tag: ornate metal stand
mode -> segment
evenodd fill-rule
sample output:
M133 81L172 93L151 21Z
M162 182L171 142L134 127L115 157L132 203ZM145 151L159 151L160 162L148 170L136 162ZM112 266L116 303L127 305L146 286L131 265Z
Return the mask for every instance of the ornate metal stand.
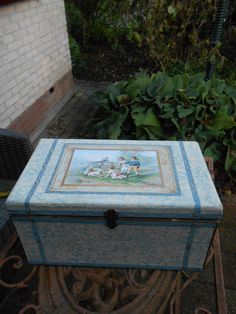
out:
M7 292L5 298L0 306L0 313L3 306L12 299L19 304L19 314L28 313L46 314L61 313L75 314L76 313L84 314L101 313L122 314L131 313L154 314L167 312L171 314L181 314L181 309L180 302L182 293L191 282L197 278L198 273L188 274L182 271L160 271L129 269L95 269L71 267L55 267L37 266L33 267L29 273L25 274L24 266L28 270L29 266L25 263L24 259L16 255L12 255L3 259L0 264L0 272L2 272L0 280L0 286L4 288ZM218 308L218 312L221 314L227 313L223 280L222 264L220 256L219 235L217 230L214 238L213 247L210 249L206 264L208 264L214 256L215 268L215 273ZM15 283L9 282L1 278L5 275L1 270L8 269L9 273L9 267L16 271L20 271L24 278ZM203 308L198 308L195 312L196 314L211 313ZM27 300L21 301L27 296Z

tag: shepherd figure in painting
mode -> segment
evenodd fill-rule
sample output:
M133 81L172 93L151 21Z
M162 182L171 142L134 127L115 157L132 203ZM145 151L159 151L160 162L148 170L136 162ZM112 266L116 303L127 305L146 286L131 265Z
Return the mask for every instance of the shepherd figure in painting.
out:
M122 174L126 175L128 171L129 166L129 162L123 157L121 157L119 158L118 167L120 167L121 174Z
M130 161L128 162L129 166L127 173L129 175L131 171L134 171L137 176L140 176L139 171L140 167L140 163L136 156L132 156Z

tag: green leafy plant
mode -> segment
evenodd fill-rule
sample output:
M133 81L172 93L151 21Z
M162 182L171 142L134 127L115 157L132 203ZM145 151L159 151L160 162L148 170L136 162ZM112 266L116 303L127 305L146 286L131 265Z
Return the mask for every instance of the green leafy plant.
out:
M109 87L104 91L99 91L93 95L93 100L98 108L92 124L95 125L98 138L125 139L123 138L136 139L155 140L159 139L164 140L194 140L198 141L204 154L213 157L214 161L223 163L225 170L232 179L236 181L236 90L235 86L229 86L222 80L215 78L205 82L203 73L193 74L181 74L170 76L163 72L159 72L150 76L145 73L137 74L135 78L128 81L117 83Z
M70 35L71 36L76 39L81 36L82 36L83 22L83 16L80 10L78 5L72 0L66 0L65 3L65 9L66 13L67 25L68 31Z
M146 41L151 58L165 70L171 63L180 61L194 60L198 60L199 66L205 65L206 59L209 53L210 48L209 44L209 40L211 25L215 12L215 1L213 0L199 2L195 0L187 4L183 1L174 1L168 0L162 1L154 1L147 12L147 19L145 25L146 33Z
M228 58L234 57L234 48L229 45L235 42L235 27L232 22L235 16L235 1L229 3L229 18L225 24L226 35L222 46L218 45L213 51L209 44L209 39L211 34L212 22L214 18L216 9L216 0L200 1L194 0L187 2L180 0L175 1L167 0L119 0L65 0L68 28L69 32L76 40L84 50L93 48L94 44L105 42L109 44L113 49L117 49L125 55L126 49L130 49L130 45L127 45L127 41L132 43L141 49L145 55L155 63L155 68L164 70L168 72L170 68L181 63L190 64L195 64L194 68L200 71L205 68L206 60L215 57L218 69L222 69L224 63L220 51ZM234 78L235 74L231 66L230 76ZM224 69L218 72L224 75ZM229 75L225 73L225 77Z
M75 39L70 35L69 36L69 44L71 56L71 58L73 73L76 75L79 71L79 69L84 67L84 62L81 57L81 53L79 45Z
M114 0L103 0L99 2L98 11L96 20L95 25L100 31L100 35L106 38L111 45L115 48L120 46L124 40L128 40L135 43L140 47L142 43L142 39L139 33L142 17L144 3L145 1L141 0L137 1L129 0L122 0L118 1Z

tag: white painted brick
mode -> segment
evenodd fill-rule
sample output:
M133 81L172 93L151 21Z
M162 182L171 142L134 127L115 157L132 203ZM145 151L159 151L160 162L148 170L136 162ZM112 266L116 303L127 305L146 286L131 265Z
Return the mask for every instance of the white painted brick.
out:
M11 64L13 68L18 67L22 67L22 66L24 63L26 59L25 55L21 56L17 57L18 58L11 63Z
M24 54L29 51L30 51L31 47L29 44L28 45L22 46L22 47L18 49L18 52L19 56Z
M8 81L6 80L5 84L1 86L0 90L0 94L3 94L9 90L10 90L16 86L16 83L17 85L15 78L14 80Z
M28 60L32 59L32 61L37 54L37 50L35 49L31 49L26 55L26 60Z
M10 123L10 120L7 118L2 119L4 120L0 120L0 125L2 128L6 128Z
M33 85L33 83L32 85L33 81L37 79L37 75L38 74L34 73L30 75L29 74L25 81L27 85L31 84L31 87Z
M31 90L31 87L26 85L24 88L24 89L21 90L20 95L21 97L25 96L29 94ZM29 97L28 98L29 100Z
M20 28L25 28L31 25L32 21L31 22L31 18L27 17L29 18L23 20L19 22Z
M12 93L10 89L9 91L8 91L1 95L0 100L0 110L1 112L5 111L5 110L7 106L7 101L12 97Z
M11 34L3 36L2 40L3 44L8 44L14 41L14 37L13 34Z
M29 76L29 72L27 71L24 72L19 75L18 75L17 79L17 83L19 83L24 80Z
M36 15L37 14L37 10L33 8L31 8L29 9L25 11L24 10L24 14L25 18L29 18L30 16L30 18Z
M40 2L37 0L31 0L29 4L30 8L35 8L40 6Z
M23 111L25 108L26 107L27 108L29 102L28 102L29 100L27 95L25 96L20 98L18 102L17 102L15 106L18 108L21 107Z
M29 8L29 1L24 1L20 2L17 2L16 5L16 11L19 12L23 11Z
M6 64L16 59L17 57L17 53L18 52L14 51L12 52L11 52L3 57L3 62Z
M12 106L10 107L6 110L4 111L3 115L7 118L9 119L12 114L14 113L15 109L15 108L16 107Z
M44 18L49 14L50 10L48 10L48 6L44 5L43 7L42 5L41 11L43 14L43 18Z
M4 103L1 103L1 97L0 99L0 118L2 118L4 113L6 110L5 105L4 107Z
M40 64L36 63L34 63L34 65L29 69L29 73L32 74L33 73L37 73L37 76L40 77L39 70L40 72Z
M0 57L3 57L8 54L9 50L7 45L3 44L0 43Z
M36 63L40 64L41 60L45 57L44 56L42 52L41 55L37 49L37 54L34 58L35 63Z
M32 26L28 29L29 33L36 33L39 29L39 24L33 24L35 25L30 25Z
M10 71L8 71L7 75L7 79L10 80L18 76L22 71L21 67L16 67L16 68Z
M32 49L38 48L41 44L39 40L38 41L39 37L37 33L37 40L36 40L33 42L31 44Z
M35 39L35 35L34 34L30 34L32 35L28 35L25 39L24 37L23 42L24 45L32 43Z
M20 93L25 86L25 82L23 81L18 83L17 83L15 87L11 89L11 92L13 96L18 94L19 96L19 100L20 98Z
M41 92L41 91L38 85L32 89L32 94L35 95L36 95ZM36 99L37 99L37 98L36 97Z
M42 18L41 15L36 15L32 17L32 24L41 22Z
M10 20L10 22L17 22L23 20L24 20L24 13L22 12L19 12L12 14L9 16ZM15 10L14 11L15 13Z
M21 29L16 32L15 32L14 36L15 40L23 39L27 37L28 35L28 30L26 27L25 29Z
M51 35L47 34L42 38L42 43L45 44L49 43L48 44L49 47L50 45L50 36Z
M18 29L19 31L19 24L15 22L14 23L12 22L10 23L8 23L3 26L3 30L5 34L9 34L17 31Z
M12 65L10 64L6 64L0 68L0 76L6 77L7 73L12 69Z
M0 76L0 85L4 85L6 81L6 78L4 76Z
M14 96L10 97L8 101L6 103L6 108L8 109L9 108L17 102L19 98L19 95L17 94Z
M22 41L20 40L16 41L16 39L14 42L8 45L9 51L13 51L21 48L22 46Z
M0 106L0 127L5 127L50 88L59 79L67 72L71 69L70 56L69 51L63 0L36 0L26 1L22 0L22 2L17 2L8 6L12 9L5 10L3 15L2 6L0 9Z
M2 15L2 10L0 10L0 27L3 31L3 26L5 26L9 24L10 23L10 19L9 16L7 16L3 14Z
M31 74L30 71L32 68L35 68L34 65L33 60L31 60L27 62L26 63L24 67L24 71L26 72L27 70L28 74L28 77L26 77L27 80L29 76L30 77L33 73L34 74L38 75L37 74L34 70Z

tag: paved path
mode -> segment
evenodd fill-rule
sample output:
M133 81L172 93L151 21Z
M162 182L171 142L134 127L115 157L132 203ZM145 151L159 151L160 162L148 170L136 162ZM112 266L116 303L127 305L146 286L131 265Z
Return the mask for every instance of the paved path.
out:
M75 86L75 92L74 96L59 113L56 117L50 124L46 130L40 135L41 139L43 137L51 138L55 137L64 138L89 138L88 130L85 129L85 124L88 120L90 114L93 109L93 107L89 98L96 90L101 89L106 87L109 83L106 82L102 83L98 82L82 81L78 81Z

